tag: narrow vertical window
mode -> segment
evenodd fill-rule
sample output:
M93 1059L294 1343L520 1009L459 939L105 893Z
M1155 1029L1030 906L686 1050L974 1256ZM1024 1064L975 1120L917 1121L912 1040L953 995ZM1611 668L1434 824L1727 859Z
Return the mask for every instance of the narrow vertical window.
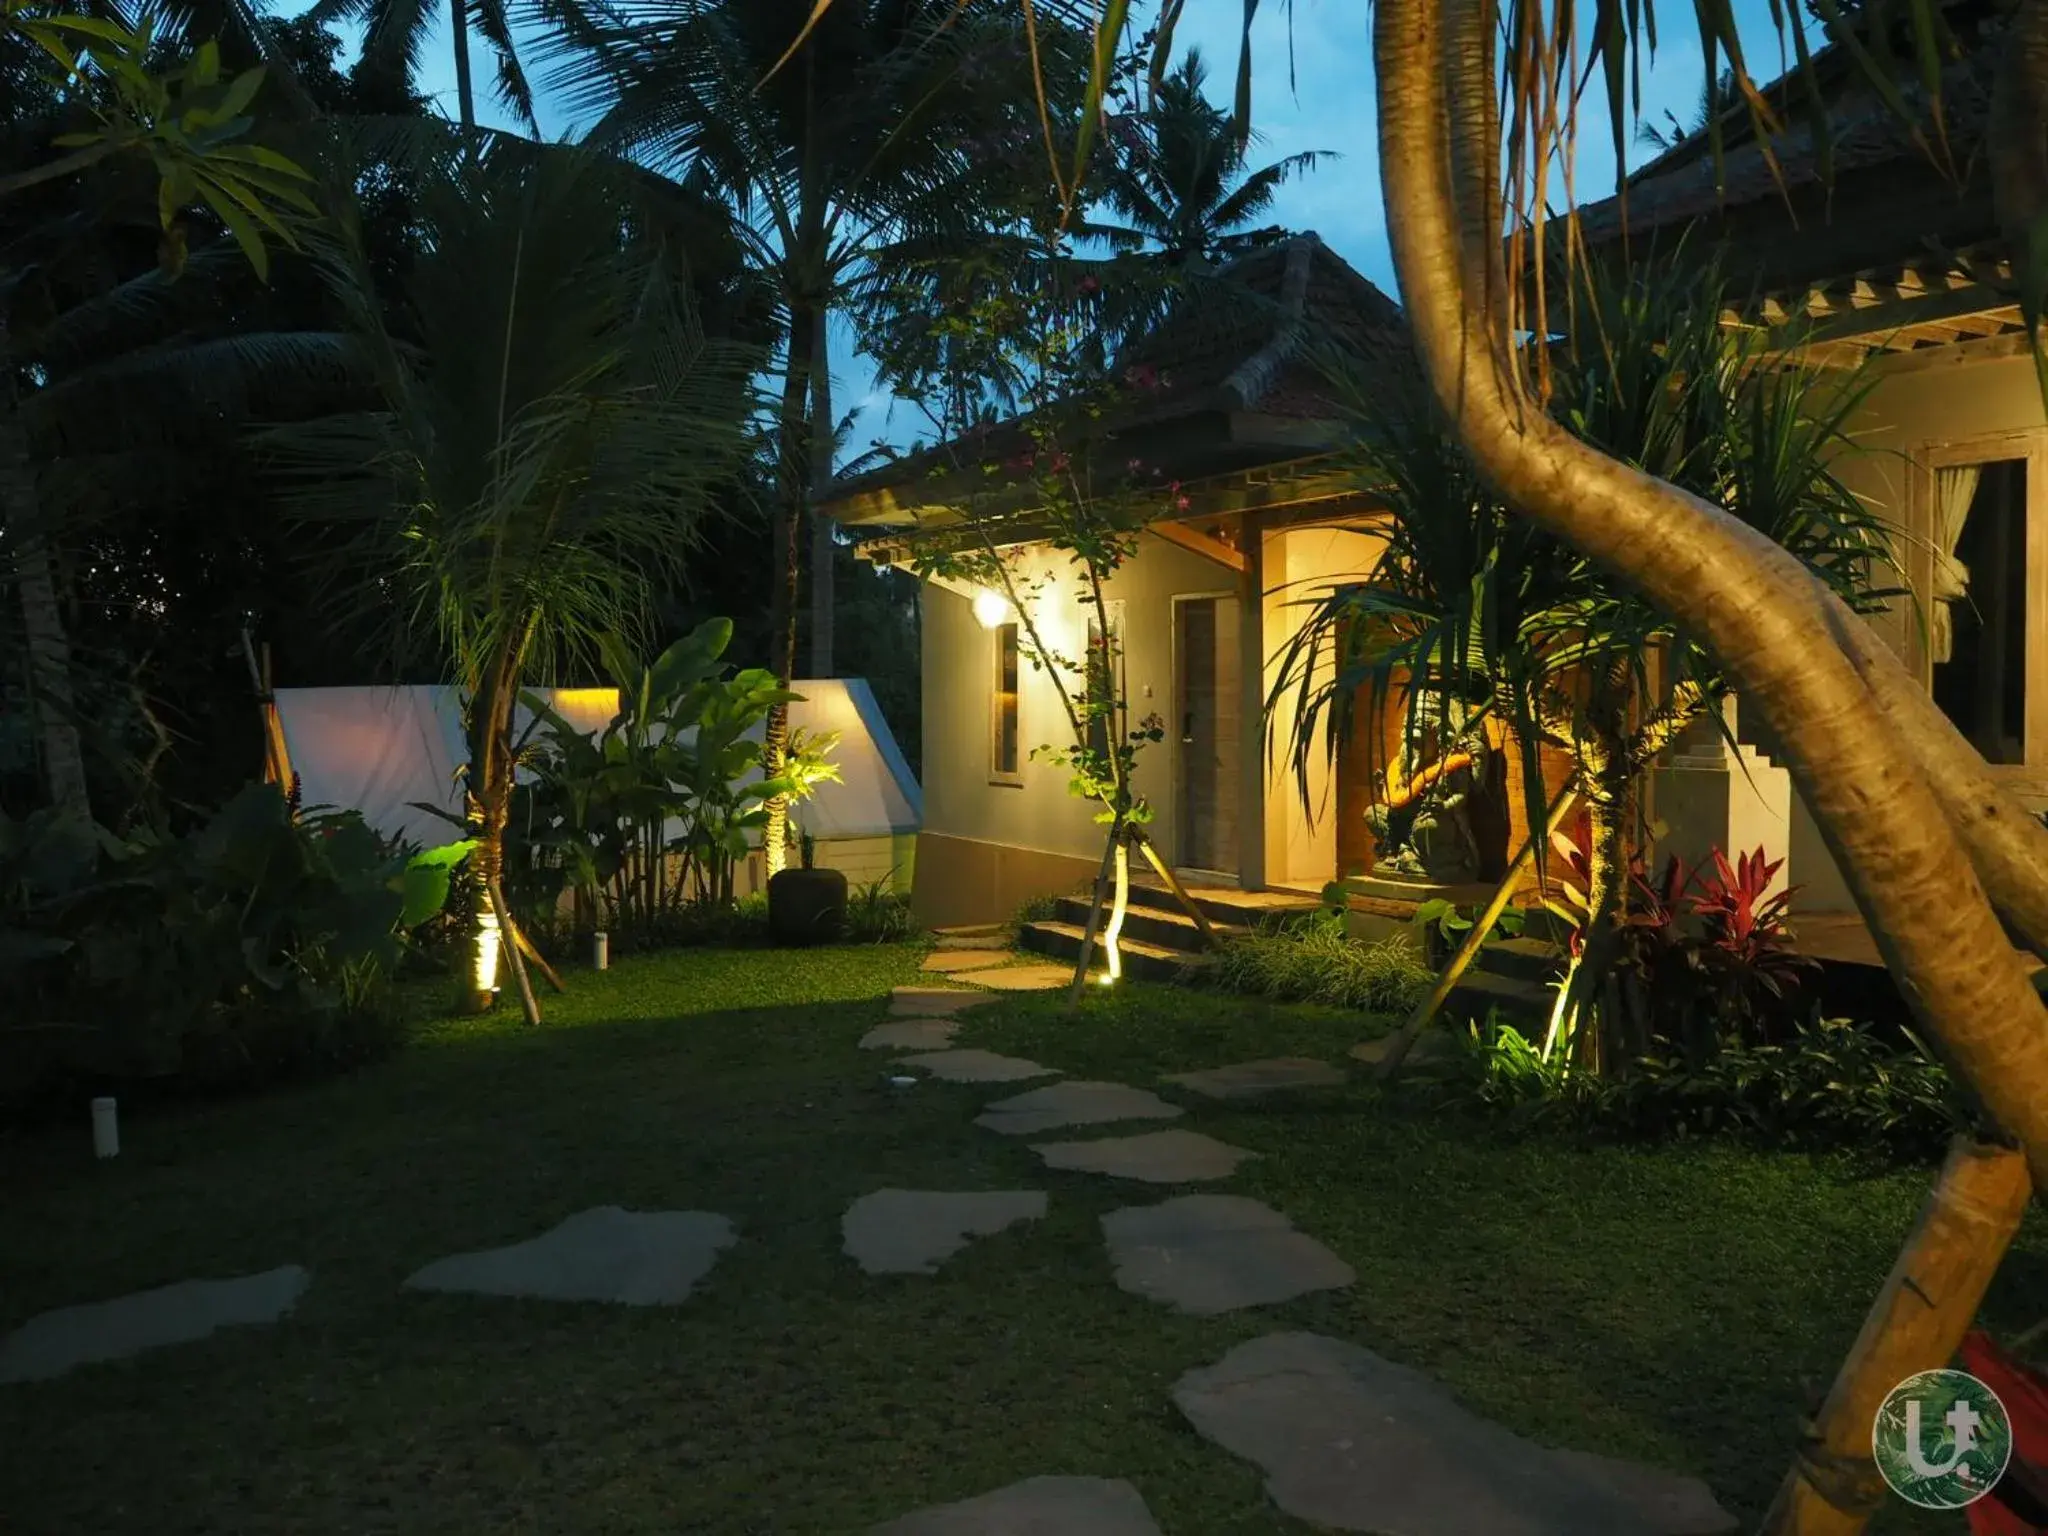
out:
M1936 475L1935 582L1931 633L1933 694L1938 705L1990 763L2017 764L2026 762L2028 517L2026 461L2006 460L1941 469Z
M991 773L998 781L1017 782L1020 777L1019 693L1020 689L1019 628L1015 622L998 624L992 630L994 657L991 708Z

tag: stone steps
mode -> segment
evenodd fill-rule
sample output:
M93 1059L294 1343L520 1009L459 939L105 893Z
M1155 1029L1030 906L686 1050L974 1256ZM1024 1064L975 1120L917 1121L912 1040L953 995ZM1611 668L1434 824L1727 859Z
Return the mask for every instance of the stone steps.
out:
M1209 956L1134 938L1128 921L1119 945L1125 973L1138 979L1173 982L1187 969L1207 964ZM1071 962L1079 957L1085 930L1082 923L1043 921L1025 925L1019 936L1022 948ZM1094 961L1099 966L1101 952L1098 938Z

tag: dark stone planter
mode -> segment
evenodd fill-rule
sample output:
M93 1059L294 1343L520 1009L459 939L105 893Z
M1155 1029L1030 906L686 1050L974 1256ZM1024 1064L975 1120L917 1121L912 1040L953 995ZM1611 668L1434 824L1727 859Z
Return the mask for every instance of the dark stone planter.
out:
M770 878L767 888L769 929L773 942L779 945L802 945L834 942L843 935L848 895L848 881L843 873L835 869L795 868L783 870Z

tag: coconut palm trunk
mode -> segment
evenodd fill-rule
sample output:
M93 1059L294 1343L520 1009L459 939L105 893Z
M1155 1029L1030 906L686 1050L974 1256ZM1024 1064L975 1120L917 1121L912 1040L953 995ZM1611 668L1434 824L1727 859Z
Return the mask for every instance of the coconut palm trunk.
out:
M49 548L37 529L40 511L35 475L10 379L0 400L0 524L12 532L14 574L21 606L32 699L52 803L68 815L90 817L90 798L80 735L75 724L71 650L64 624ZM5 317L0 315L0 355L6 351Z
M1500 244L1500 121L1492 74L1498 10L1486 0L1381 0L1374 23L1383 186L1395 262L1421 362L1438 399L1480 470L1513 507L1628 579L1705 641L1786 747L1789 768L1894 975L1924 1025L2000 1124L2023 1144L2038 1180L2048 1169L2048 1018L2005 934L1919 754L1891 721L1869 673L1899 664L1843 637L1861 622L1779 547L1706 502L1598 453L1549 420L1517 378L1505 316L1507 281Z
M812 372L820 350L819 334L823 326L822 306L793 294L789 300L789 330L778 426L778 494L773 536L775 565L771 609L770 661L785 685L796 676L798 657L798 618L802 589L803 531L807 521L815 458L810 439L814 401ZM766 816L763 837L766 871L772 876L787 867L788 798L777 794L764 801ZM764 727L763 769L771 779L781 773L791 730L787 703L772 706Z
M835 543L831 521L807 504L805 513L810 525L810 677L828 678L835 674ZM814 493L832 480L835 440L829 349L829 311L821 312L814 330L814 351L811 375L810 474L809 489Z

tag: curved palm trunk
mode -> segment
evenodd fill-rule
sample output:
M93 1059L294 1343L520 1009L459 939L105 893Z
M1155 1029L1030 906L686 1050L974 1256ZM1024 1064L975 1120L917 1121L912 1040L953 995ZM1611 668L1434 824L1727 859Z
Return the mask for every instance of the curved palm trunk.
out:
M1839 640L1837 614L1793 557L1718 509L1600 454L1561 431L1522 391L1509 362L1500 310L1505 291L1497 220L1500 140L1490 64L1497 11L1483 0L1381 0L1375 19L1382 173L1396 265L1422 362L1465 447L1510 505L1623 575L1703 638L1786 744L1790 768L1887 961L1917 1013L2000 1124L2021 1141L2038 1176L2048 1171L2048 1020L1926 775L1884 716L1881 699Z

